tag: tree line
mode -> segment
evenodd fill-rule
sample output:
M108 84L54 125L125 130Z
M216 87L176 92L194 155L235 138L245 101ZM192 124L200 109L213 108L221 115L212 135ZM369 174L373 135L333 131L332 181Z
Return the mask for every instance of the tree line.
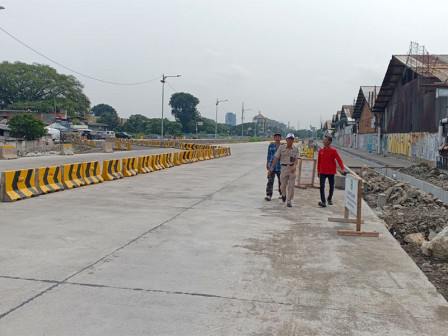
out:
M59 112L64 109L70 118L86 119L90 114L98 117L97 122L109 125L111 130L124 131L136 135L156 135L161 133L161 118L149 118L141 114L131 115L123 125L118 113L112 106L103 103L90 108L90 99L83 93L84 85L73 76L61 74L49 66L41 64L28 64L20 62L5 62L0 63L0 109L22 110L45 113ZM216 125L214 120L202 116L197 108L200 101L197 97L185 92L178 92L171 96L169 103L175 122L164 118L164 134L179 136L183 134L196 135L214 134ZM230 136L241 135L241 126L231 126L217 123L217 133L222 136ZM256 136L257 130L253 123L245 123L243 136ZM14 121L11 125L30 123L29 117L25 117L20 122ZM271 128L270 133L284 133L285 131L279 128Z

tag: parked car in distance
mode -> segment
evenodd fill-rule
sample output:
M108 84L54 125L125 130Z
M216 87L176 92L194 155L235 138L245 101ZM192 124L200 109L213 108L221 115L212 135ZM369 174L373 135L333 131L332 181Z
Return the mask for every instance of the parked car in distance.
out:
M125 132L119 132L115 134L116 139L117 138L121 138L130 139L133 137Z
M104 131L104 134L106 138L108 138L106 137L112 138L116 137L116 135L114 131Z

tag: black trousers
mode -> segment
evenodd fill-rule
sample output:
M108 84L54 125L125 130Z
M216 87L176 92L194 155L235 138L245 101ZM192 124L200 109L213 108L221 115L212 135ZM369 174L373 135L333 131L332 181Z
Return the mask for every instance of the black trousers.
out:
M333 195L334 191L335 180L334 179L335 174L320 174L320 191L321 201L322 203L326 203L325 192L325 182L328 177L328 179L330 187L329 193L328 200L332 200Z
M275 176L277 176L278 184L278 189L280 194L281 194L280 185L281 187L280 178L280 171L273 171L272 174L268 174L267 179L268 177L268 181L266 189L266 195L272 197L273 193L273 189L275 180Z

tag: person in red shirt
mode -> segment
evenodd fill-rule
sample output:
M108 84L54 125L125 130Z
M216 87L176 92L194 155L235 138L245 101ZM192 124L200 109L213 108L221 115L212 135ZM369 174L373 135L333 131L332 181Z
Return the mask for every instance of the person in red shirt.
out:
M318 176L320 180L320 191L321 201L317 204L322 207L326 207L325 188L325 181L328 177L330 187L329 194L327 200L329 205L333 205L332 198L334 191L334 177L337 172L336 160L342 170L342 174L346 175L344 166L342 161L336 149L331 147L332 139L330 136L325 136L323 142L324 147L318 151L318 157L318 164L317 164Z

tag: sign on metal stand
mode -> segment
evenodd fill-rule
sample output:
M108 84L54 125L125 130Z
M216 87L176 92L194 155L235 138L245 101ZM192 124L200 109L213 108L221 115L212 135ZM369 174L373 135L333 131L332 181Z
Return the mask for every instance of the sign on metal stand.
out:
M345 180L345 188L344 201L345 209L344 218L328 218L328 221L346 223L356 223L356 230L338 230L338 235L362 236L379 237L379 232L373 232L361 231L361 226L364 222L361 218L362 192L362 179L352 174L347 174ZM357 217L355 219L349 218L350 212Z

